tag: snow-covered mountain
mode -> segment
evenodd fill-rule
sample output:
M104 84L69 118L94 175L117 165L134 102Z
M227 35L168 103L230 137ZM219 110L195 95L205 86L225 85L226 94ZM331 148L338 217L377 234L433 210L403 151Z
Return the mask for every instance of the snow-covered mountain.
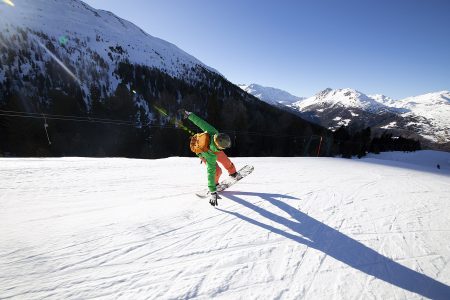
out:
M403 122L399 123L388 123L380 124L381 127L386 128L395 128L407 130L419 133L422 137L439 144L450 143L450 91L440 91L394 101L392 100L378 99L379 102L400 110L400 115L403 119Z
M88 92L88 85L93 80L89 73L85 72L92 60L97 61L101 60L101 66L107 74L103 79L108 82L109 91L114 91L118 83L117 77L114 73L118 64L123 61L156 68L174 77L187 80L195 80L202 69L217 73L217 71L167 41L151 36L132 23L119 17L108 11L94 9L80 0L15 0L13 7L1 2L0 17L0 26L3 40L0 44L11 47L11 43L18 42L17 38L12 38L19 34L19 29L26 30L21 32L28 41L31 47L44 49L51 56L50 51L56 52L56 56L64 57L63 63L72 71L84 90ZM31 68L25 69L21 68L22 76L27 76ZM6 79L3 71L0 75L0 83ZM82 64L87 68L78 68Z
M320 108L321 107L325 108L338 107L336 106L345 107L351 109L353 108L372 113L380 113L389 110L389 107L358 91L350 88L332 90L330 87L305 100L303 100L292 104L292 106L302 111Z
M391 108L356 90L348 88L335 90L328 88L313 96L301 101L292 104L291 107L305 113L309 113L313 115L319 123L328 128L333 130L343 126L347 126L351 123L358 124L359 127L373 126L381 121L385 119L389 119L395 116L395 112Z
M301 97L295 96L283 90L271 87L266 87L254 83L249 85L243 84L238 84L239 87L248 93L254 96L267 103L274 105L289 105L296 102L303 100L305 98Z
M399 100L395 100L387 96L379 94L373 95L367 95L352 88L336 89L328 88L311 97L285 105L300 112L304 118L318 123L330 129L334 130L342 126L351 125L360 128L367 126L382 130L388 129L408 137L419 138L427 145L450 150L450 91L444 91L431 93ZM262 99L261 95L254 93L252 94Z
M369 97L380 103L381 103L387 106L393 106L393 105L395 102L395 100L387 96L380 94L375 94L373 95L368 95L368 97Z
M238 168L246 164L256 166L253 173L222 194L217 208L210 207L207 199L200 200L193 194L205 187L205 167L199 164L197 158L172 158L153 160L114 158L56 158L46 159L0 158L1 197L0 224L0 299L313 299L447 299L450 294L450 269L447 264L450 254L450 208L448 204L450 167L450 153L422 151L413 153L387 153L357 160L333 158L265 157L232 159Z

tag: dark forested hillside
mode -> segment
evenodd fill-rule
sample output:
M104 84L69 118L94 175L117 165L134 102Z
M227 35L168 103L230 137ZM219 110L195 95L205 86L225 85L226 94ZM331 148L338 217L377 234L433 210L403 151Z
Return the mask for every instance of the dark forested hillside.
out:
M227 152L233 156L317 156L340 155L347 157L354 155L363 156L368 151L418 149L420 144L401 140L401 145L391 137L375 139L371 131L351 132L343 128L333 133L325 128L302 119L298 114L272 106L246 93L219 74L201 65L188 66L182 63L180 67L183 71L182 76L171 76L163 70L131 62L125 50L119 45L108 47L105 58L87 46L89 38L76 38L70 46L40 32L14 28L15 33L8 32L0 33L0 156L118 156L144 158L191 155L188 145L189 137L200 130L177 115L177 111L181 108L194 112L205 119L219 130L230 134L234 146Z
M183 78L174 78L158 69L132 63L119 57L111 64L89 49L81 57L76 66L69 58L73 48L66 48L42 33L36 33L19 30L20 34L10 39L0 36L2 42L1 69L4 75L4 81L0 88L0 150L3 155L24 156L119 156L148 158L176 155L189 155L188 140L190 133L198 131L192 124L184 122L184 130L176 113L180 107L195 112L219 129L230 134L234 143L229 155L254 156L316 155L321 135L324 139L323 154L330 154L332 140L330 132L317 125L312 124L288 112L280 110L264 103L244 92L218 74L201 67L193 68L188 72L196 75ZM72 73L77 74L77 81L56 61L47 55L51 51ZM45 42L45 48L40 47L29 35L37 36ZM112 80L107 77L113 64L112 79L117 83L115 88L111 88ZM119 50L114 48L110 57ZM79 46L83 48L83 42L79 40Z

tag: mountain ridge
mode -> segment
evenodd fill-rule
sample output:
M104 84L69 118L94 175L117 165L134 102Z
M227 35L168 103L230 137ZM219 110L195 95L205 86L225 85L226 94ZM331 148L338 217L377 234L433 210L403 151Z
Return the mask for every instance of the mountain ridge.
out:
M291 104L295 102L303 100L305 98L301 97L295 96L283 90L275 88L270 87L266 87L256 84L244 85L246 84L238 84L239 87L248 93L253 95L267 103L277 105L286 105Z
M335 130L341 126L347 126L351 124L360 128L368 126L384 130L392 130L399 134L409 136L416 136L432 147L441 147L450 150L450 92L445 90L396 100L382 94L367 95L357 90L349 88L335 89L327 88L312 96L287 105L291 108L303 113L306 118L330 129ZM271 99L272 104L277 99Z

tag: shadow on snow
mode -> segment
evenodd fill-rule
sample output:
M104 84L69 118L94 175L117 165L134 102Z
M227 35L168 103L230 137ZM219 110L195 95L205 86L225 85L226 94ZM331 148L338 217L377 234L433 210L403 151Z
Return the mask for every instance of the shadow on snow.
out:
M402 265L380 254L359 242L322 223L282 201L278 200L282 198L289 199L298 199L287 195L244 192L223 192L223 196L256 212L267 219L280 224L299 234L293 234L260 222L236 212L218 208L216 209L235 216L250 223L320 251L329 256L344 263L353 268L403 289L431 299L450 299L450 287L436 280ZM252 196L261 198L289 214L293 220L280 216L244 200L237 196Z

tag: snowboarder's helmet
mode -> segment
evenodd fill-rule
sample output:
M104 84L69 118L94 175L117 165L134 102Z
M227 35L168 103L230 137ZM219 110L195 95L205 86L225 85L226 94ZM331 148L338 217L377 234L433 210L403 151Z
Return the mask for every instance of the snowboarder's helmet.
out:
M216 145L219 149L223 149L230 148L231 146L231 140L229 136L227 134L223 133L219 133L215 135L214 136L214 141Z

